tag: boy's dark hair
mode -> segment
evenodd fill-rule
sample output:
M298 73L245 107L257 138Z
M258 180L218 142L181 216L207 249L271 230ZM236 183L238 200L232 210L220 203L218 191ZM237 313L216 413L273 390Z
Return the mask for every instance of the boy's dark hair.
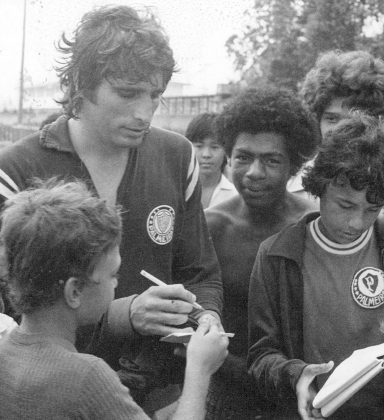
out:
M384 115L384 61L364 51L352 51L348 52L334 51L330 51L320 56L315 65L307 74L302 86L301 93L305 103L307 104L311 111L315 113L319 122L325 109L334 98L339 97L345 97L344 103L346 107L360 109L373 116Z
M144 10L142 16L131 7L120 5L118 6L103 6L85 14L74 33L74 40L70 41L63 33L58 49L61 53L68 55L56 68L65 97L60 102L63 106L65 112L71 117L76 117L82 105L82 96L92 100L94 91L104 79L129 79L133 84L144 81L153 83L154 75L161 73L165 87L175 70L175 63L168 39L159 23L149 10Z
M62 296L64 284L71 277L77 277L82 284L86 283L101 255L120 243L121 233L121 221L119 209L94 196L83 183L77 182L66 183L50 180L44 183L37 181L34 188L21 192L6 201L1 218L2 224L0 234L11 304L18 313L29 313L39 308L50 306Z
M218 115L217 113L203 113L196 116L191 120L186 129L185 136L193 143L199 142L207 137L214 138L216 137L215 128L215 121Z
M257 134L261 132L275 132L281 134L285 140L292 170L290 174L294 175L307 160L312 157L320 140L318 125L309 112L293 94L287 90L273 87L266 88L252 88L245 91L235 98L231 103L227 105L217 119L217 129L218 137L224 146L227 155L231 156L234 145L239 134L244 133Z
M337 185L350 185L353 189L360 191L367 188L366 199L370 204L384 204L384 123L379 119L356 112L351 115L351 118L343 122L334 130L328 133L316 159L313 166L306 168L303 182L304 190L320 198L330 183Z

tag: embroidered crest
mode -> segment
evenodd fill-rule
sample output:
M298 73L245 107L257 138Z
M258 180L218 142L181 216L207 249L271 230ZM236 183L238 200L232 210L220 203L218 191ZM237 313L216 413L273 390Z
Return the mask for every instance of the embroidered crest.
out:
M150 213L147 220L147 231L151 239L156 243L160 245L164 245L169 243L172 240L173 236L175 217L175 212L173 208L167 205L162 205L153 209Z
M365 308L372 309L378 308L380 306L384 303L384 274L382 270L372 267L366 267L366 268L359 270L355 275L352 281L351 290L353 298L358 305Z

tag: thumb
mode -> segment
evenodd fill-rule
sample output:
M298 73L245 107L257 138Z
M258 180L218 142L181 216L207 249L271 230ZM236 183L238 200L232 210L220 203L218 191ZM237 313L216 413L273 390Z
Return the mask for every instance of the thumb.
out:
M327 373L328 372L332 369L334 365L334 361L329 361L331 362L320 364L312 364L307 366L307 372L308 376L312 376L313 378L321 374Z

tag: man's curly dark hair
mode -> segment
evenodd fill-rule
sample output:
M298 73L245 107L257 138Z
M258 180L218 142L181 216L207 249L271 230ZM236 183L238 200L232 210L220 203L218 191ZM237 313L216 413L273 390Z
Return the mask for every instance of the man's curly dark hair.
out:
M315 160L313 167L306 167L303 179L304 190L317 197L321 197L329 184L340 185L349 185L357 191L367 189L366 198L369 203L383 205L384 201L384 122L380 119L360 113L353 113L351 118L341 123L335 130L328 133L325 142L321 147L318 155Z
M56 68L64 94L64 98L58 102L62 104L66 113L71 117L75 117L81 108L82 96L92 99L92 95L96 87L105 79L112 79L127 78L133 83L144 81L151 82L156 74L162 74L164 86L168 83L175 69L175 63L168 39L156 18L148 9L141 14L132 8L124 5L116 6L103 6L85 14L74 33L74 40L68 40L64 33L57 48L65 56Z
M346 107L360 109L373 116L384 115L384 61L379 58L376 58L367 52L358 50L348 52L336 51L332 51L325 53L319 57L315 65L307 74L301 89L301 94L305 103L307 104L311 111L315 113L318 120L320 120L325 109L334 98L339 97L345 97L344 103Z
M317 146L320 142L320 136L317 123L302 103L290 91L274 87L265 88L251 88L243 92L225 107L217 119L217 129L218 139L223 145L228 156L231 156L234 145L239 134L244 133L257 134L261 132L273 132L281 134L285 140L291 166L291 174L295 175L302 165L314 155Z

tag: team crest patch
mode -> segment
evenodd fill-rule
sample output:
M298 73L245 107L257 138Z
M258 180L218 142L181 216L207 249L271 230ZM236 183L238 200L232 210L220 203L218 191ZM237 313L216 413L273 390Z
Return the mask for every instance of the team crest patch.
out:
M358 305L364 308L373 309L380 307L384 302L384 274L382 270L371 267L366 267L366 268L359 270L355 275L352 281L351 290L353 298Z
M173 237L175 217L175 212L173 208L167 205L162 205L153 209L150 213L147 220L147 231L151 239L156 243L160 245L166 245L171 241Z

